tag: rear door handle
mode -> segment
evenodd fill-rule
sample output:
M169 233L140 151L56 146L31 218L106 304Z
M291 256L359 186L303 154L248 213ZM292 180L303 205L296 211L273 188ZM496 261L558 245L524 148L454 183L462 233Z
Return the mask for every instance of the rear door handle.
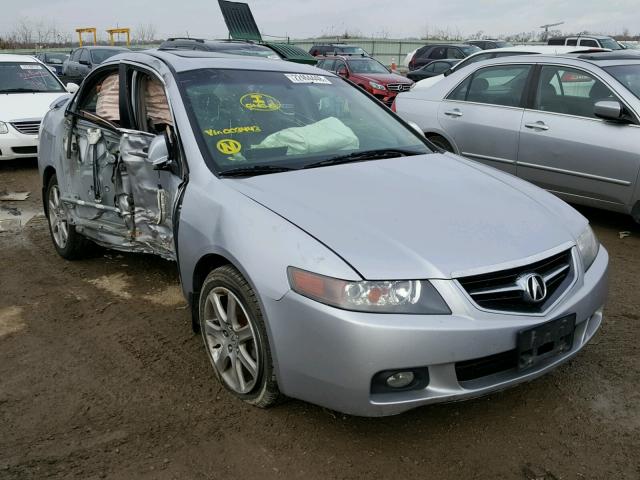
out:
M545 131L549 130L549 128L544 122L540 121L537 121L539 122L525 124L524 126L527 128L535 130Z
M459 117L463 116L463 114L460 110L456 109L449 111L445 111L444 114L448 116L455 117Z

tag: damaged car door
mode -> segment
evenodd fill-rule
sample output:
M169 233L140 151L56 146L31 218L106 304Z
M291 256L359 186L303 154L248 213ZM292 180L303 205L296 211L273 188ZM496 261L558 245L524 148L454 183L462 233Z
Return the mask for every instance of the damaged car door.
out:
M142 72L121 63L119 68L97 71L89 77L72 107L65 144L70 185L63 200L70 208L76 230L99 244L120 250L153 253L171 259L176 258L173 234L173 206L181 180L181 168L175 152L175 132L162 81L149 72ZM156 111L161 111L160 118L148 118L148 114L156 115ZM153 78L155 98L149 94ZM152 105L148 104L150 99L156 102Z

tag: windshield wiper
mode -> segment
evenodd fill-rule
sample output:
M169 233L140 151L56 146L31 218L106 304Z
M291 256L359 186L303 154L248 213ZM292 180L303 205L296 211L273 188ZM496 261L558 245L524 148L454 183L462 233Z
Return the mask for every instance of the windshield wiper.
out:
M351 154L340 155L307 165L303 168L314 168L342 164L356 162L379 159L418 155L424 153L418 151L403 149L378 149L349 153Z
M239 167L230 169L219 173L219 177L245 177L276 173L291 171L297 169L290 167L271 165L254 165L256 166Z
M37 93L42 91L38 90L37 90L25 88L15 88L11 89L8 89L0 90L0 94L9 93Z

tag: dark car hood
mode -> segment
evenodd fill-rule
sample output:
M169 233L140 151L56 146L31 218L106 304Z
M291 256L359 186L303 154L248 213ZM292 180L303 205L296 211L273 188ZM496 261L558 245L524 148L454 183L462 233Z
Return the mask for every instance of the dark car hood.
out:
M357 163L238 179L226 179L231 186L301 228L336 252L366 279L452 278L480 268L521 260L564 245L570 245L586 223L583 217L561 201L544 191L496 170L476 168L472 162L442 154L417 156Z

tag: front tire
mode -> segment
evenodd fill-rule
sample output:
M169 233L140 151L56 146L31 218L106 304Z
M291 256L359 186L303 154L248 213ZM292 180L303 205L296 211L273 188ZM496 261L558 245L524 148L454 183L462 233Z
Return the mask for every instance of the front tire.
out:
M280 394L277 384L264 320L255 293L241 274L233 267L228 265L213 270L204 281L199 297L199 322L205 347L216 376L222 385L236 397L248 403L261 408L266 408L275 404L279 400Z
M70 260L81 258L86 255L89 245L89 241L76 232L75 227L70 223L66 209L62 201L56 175L53 175L49 180L46 191L47 205L47 216L51 237L55 248L58 254L65 259Z

